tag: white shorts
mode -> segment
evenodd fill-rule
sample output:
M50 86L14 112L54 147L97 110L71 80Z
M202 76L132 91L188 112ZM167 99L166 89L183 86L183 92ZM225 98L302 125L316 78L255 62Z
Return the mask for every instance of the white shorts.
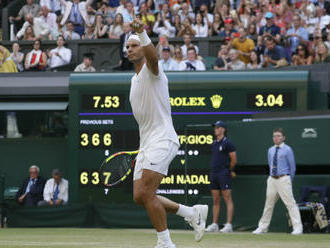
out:
M140 151L137 157L134 171L133 180L137 180L142 178L143 169L151 170L159 173L165 176L167 175L169 166L172 161L177 154L179 147L177 144L169 140L160 143L162 143L160 146L156 145L148 150L144 150Z

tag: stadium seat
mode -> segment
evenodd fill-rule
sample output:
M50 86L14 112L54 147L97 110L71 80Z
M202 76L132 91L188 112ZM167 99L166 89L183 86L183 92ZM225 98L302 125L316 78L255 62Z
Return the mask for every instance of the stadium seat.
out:
M212 56L205 56L207 57L203 57L204 62L207 70L213 70L214 63L217 58Z

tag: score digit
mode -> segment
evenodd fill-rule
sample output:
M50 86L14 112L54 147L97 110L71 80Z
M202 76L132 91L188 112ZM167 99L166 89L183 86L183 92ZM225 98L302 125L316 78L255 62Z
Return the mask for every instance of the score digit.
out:
M83 185L87 185L89 181L88 176L88 172L84 171L82 173L81 171L80 178L80 183Z
M93 96L94 104L94 108L98 108L100 100L101 100L101 96Z
M94 146L98 146L100 143L100 135L98 133L94 133L92 136L92 145Z
M81 137L80 145L83 147L84 147L88 146L89 142L88 138L88 134L86 133L82 133L80 137Z
M93 185L95 185L99 184L100 180L99 177L99 173L97 172L93 172L92 175L93 178L91 182L92 182Z

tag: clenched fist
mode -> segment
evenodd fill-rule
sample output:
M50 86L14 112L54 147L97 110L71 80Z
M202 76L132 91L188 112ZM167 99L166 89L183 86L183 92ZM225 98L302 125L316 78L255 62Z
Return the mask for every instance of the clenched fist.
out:
M144 30L144 22L143 24L142 20L135 18L131 24L129 25L133 28L131 29L137 33L142 33Z

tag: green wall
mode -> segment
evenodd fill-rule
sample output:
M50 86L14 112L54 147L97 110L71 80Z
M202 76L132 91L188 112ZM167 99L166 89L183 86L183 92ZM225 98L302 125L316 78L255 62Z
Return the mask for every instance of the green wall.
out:
M64 173L64 177L66 176L67 166L67 139L63 138L22 138L20 139L0 139L0 155L1 159L0 166L0 174L4 174L6 187L11 186L20 186L24 178L28 176L28 168L34 164L40 166L40 174L46 179L50 178L52 169L57 168L61 169Z

